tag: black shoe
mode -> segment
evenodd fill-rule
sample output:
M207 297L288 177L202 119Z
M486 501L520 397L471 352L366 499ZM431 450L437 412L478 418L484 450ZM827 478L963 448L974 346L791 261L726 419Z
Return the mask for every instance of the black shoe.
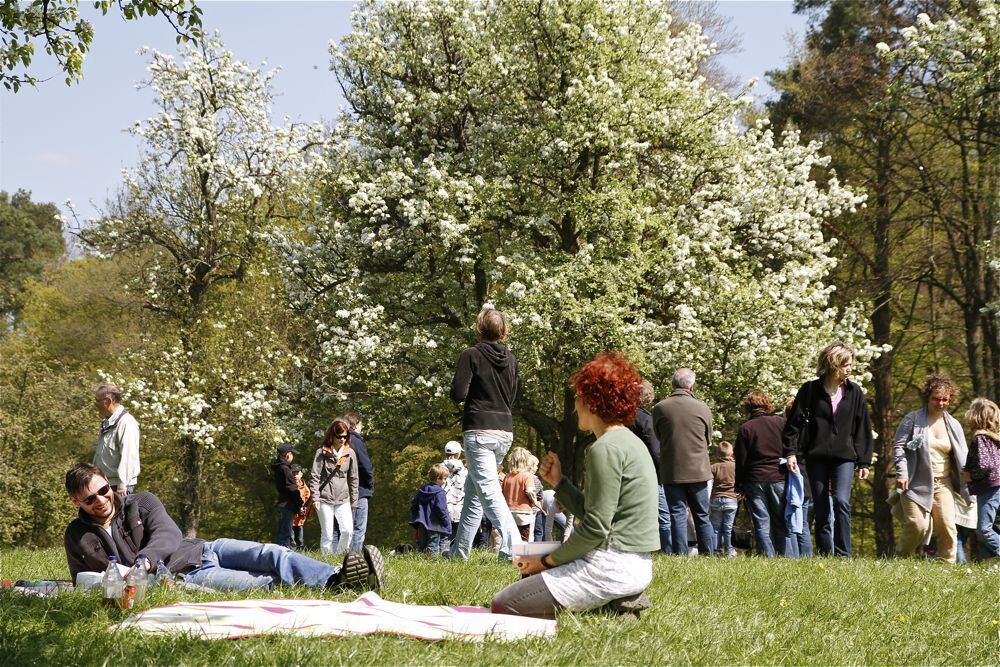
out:
M619 615L628 620L638 620L642 611L649 609L652 603L644 591L638 594L618 599L607 603L606 608L613 613Z
M367 579L367 585L369 590L379 592L384 586L385 577L384 564L384 560L382 555L378 548L372 545L364 545L361 552L366 563L368 572Z
M358 554L354 553L349 553L345 555L340 571L331 577L327 585L330 588L345 588L366 590L368 587L369 569L365 559Z

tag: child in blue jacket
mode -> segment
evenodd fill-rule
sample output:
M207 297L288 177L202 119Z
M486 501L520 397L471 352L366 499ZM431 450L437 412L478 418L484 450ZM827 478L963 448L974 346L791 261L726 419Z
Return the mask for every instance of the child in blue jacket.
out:
M417 530L417 548L431 555L440 555L443 541L451 535L451 517L448 509L446 491L441 487L449 475L447 468L441 464L434 464L429 468L428 475L429 482L418 489L411 502L411 518L409 524Z

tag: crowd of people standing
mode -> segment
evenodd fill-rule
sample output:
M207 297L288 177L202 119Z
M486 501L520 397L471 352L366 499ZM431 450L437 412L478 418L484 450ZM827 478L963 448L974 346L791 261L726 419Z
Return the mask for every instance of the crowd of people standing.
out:
M477 316L478 343L461 352L451 389L451 398L462 405L462 442L450 441L410 503L418 550L466 561L486 529L501 559L515 562L524 578L496 594L494 611L549 617L560 609L588 609L608 603L640 609L652 574L651 552L735 556L734 522L740 502L747 508L753 527L753 550L761 556L805 557L816 554L850 557L853 481L869 479L875 439L864 391L853 380L855 352L842 341L826 346L817 359L816 378L804 383L780 411L766 392L750 391L742 400L744 418L733 442L715 443L712 410L695 394L696 373L681 367L672 376L670 394L655 404L652 386L622 354L600 354L571 377L579 428L595 436L584 452L582 489L562 474L560 458L552 451L540 460L514 443L512 408L519 389L518 361L504 343L508 322L500 311L486 307ZM931 374L921 390L923 405L902 418L892 444L896 485L889 497L900 527L897 551L900 555L931 554L949 562L962 561L972 540L974 557L1000 557L1000 535L996 526L1000 489L1000 407L986 398L975 398L964 417L973 439L969 442L961 422L947 411L958 398L958 389L945 375ZM374 492L374 471L364 438L362 417L352 412L328 425L307 476L293 461L298 452L290 443L279 446L273 472L278 494L277 545L303 547L302 526L314 510L320 522L320 550L325 553L367 553L369 571L381 570L364 549L369 500ZM138 474L138 426L120 405L120 391L101 384L94 399L103 421L94 462L119 496L131 494ZM514 555L518 544L553 535L553 526L561 522L561 545L541 556ZM76 484L81 493L101 480Z

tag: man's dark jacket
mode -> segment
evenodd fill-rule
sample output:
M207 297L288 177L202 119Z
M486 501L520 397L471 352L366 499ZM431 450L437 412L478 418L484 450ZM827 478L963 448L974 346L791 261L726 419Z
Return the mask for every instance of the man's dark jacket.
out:
M350 447L356 454L358 466L358 498L371 498L374 494L375 482L374 468L364 438L358 433L352 430L350 433Z
M75 582L77 574L84 571L101 572L107 568L109 555L114 555L122 565L131 566L140 552L152 563L163 560L173 573L184 573L200 566L204 540L193 538L183 538L180 530L167 513L160 500L152 493L142 492L122 498L116 495L114 499L116 510L110 526L111 537L82 510L67 527L64 538L64 545L71 577Z
M655 432L652 415L646 408L639 407L636 413L635 419L629 427L632 432L644 443L653 461L658 477L660 472L660 443Z
M823 378L804 383L796 395L791 412L783 430L783 444L786 451L807 458L821 458L855 462L858 467L867 467L871 466L874 443L871 419L864 393L856 383L848 381L845 386L843 397L835 417L832 410L832 402L823 385ZM811 415L800 451L798 445L803 413L807 408Z
M301 508L301 495L299 490L289 463L282 459L278 459L272 466L274 481L277 491L278 496L277 501L277 506L288 510L294 513L298 513Z

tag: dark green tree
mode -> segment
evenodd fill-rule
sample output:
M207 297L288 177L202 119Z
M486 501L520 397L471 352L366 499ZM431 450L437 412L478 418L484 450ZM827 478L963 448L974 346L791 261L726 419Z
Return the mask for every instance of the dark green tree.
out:
M20 190L12 195L0 191L0 315L7 324L15 321L22 306L22 295L26 280L40 276L46 265L55 262L65 253L66 248L62 233L62 226L58 210L54 204L32 202L28 191Z

